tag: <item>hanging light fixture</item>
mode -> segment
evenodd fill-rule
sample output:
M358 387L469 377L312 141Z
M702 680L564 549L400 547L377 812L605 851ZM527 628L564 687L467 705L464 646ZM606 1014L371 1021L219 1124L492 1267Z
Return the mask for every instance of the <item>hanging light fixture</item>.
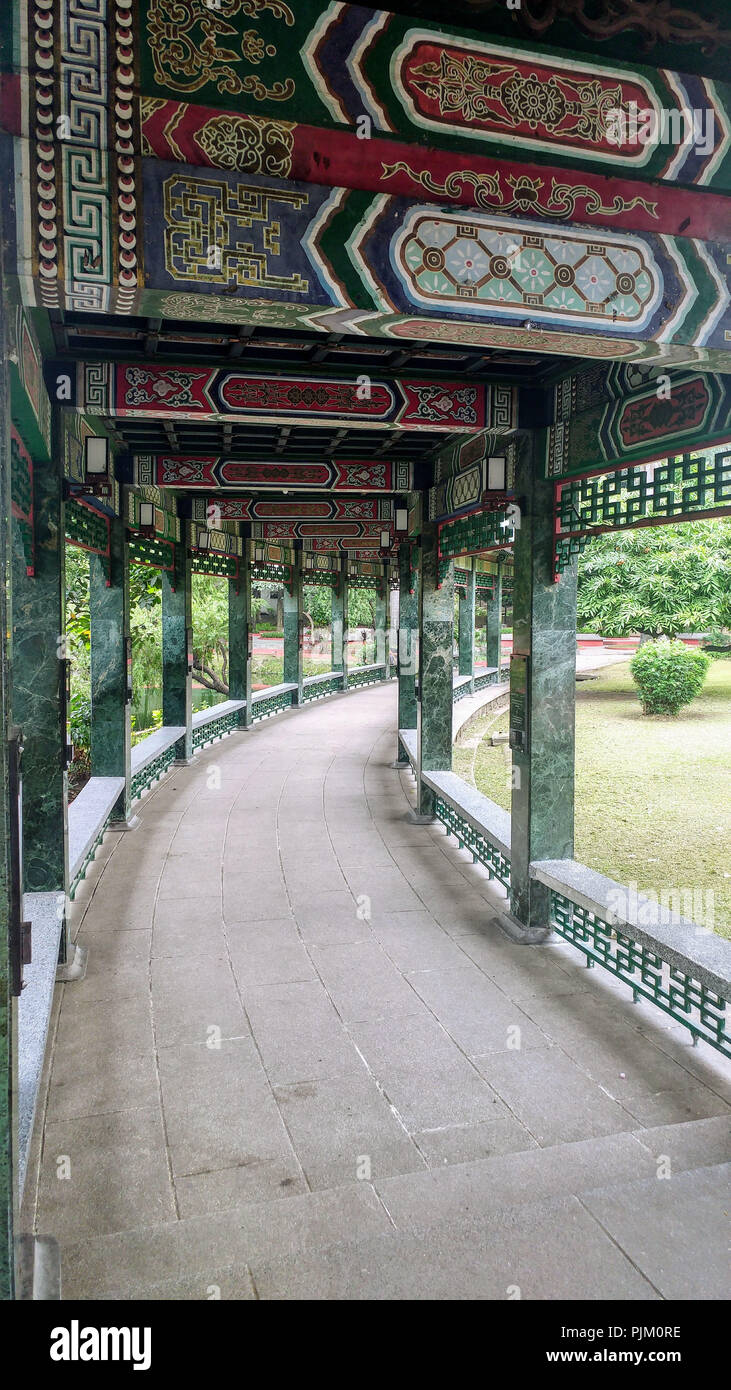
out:
M107 436L89 436L84 443L84 489L93 495L101 497L110 497L112 492L112 479L110 473L111 456L110 451L110 442Z
M155 535L155 508L153 503L148 501L141 501L139 504L138 528L141 534L148 538L153 538Z
M487 459L487 493L504 493L507 489L507 456L492 456Z

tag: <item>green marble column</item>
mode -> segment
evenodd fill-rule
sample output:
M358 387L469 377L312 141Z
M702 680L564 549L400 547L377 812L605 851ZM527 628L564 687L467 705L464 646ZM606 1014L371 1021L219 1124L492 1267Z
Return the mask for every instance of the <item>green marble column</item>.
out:
M573 857L574 827L574 738L576 639L576 570L565 571L556 584L552 578L553 484L542 477L546 447L541 430L520 438L515 485L516 499L521 510L514 550L513 610L514 618L514 653L528 658L525 699L528 719L528 749L513 749L513 780L511 824L511 902L513 914L526 929L524 940L534 938L548 926L548 889L529 880L530 861ZM517 670L511 667L511 708L519 696Z
M295 555L295 562L293 568L293 585L291 594L285 584L283 591L284 633L284 648L283 681L287 683L296 683L297 691L293 693L292 705L302 704L303 674L303 634L302 621L304 614L304 608L302 574L302 552L298 550Z
M19 540L11 533L16 529L11 521L11 461L9 443L10 408L5 319L0 313L0 519L0 569L7 582L0 586L0 707L2 714L2 735L0 739L0 921L8 924L11 901L10 807L8 749L8 732L13 721L11 705L11 661L12 627L11 597L15 574L11 558ZM13 1112L14 1098L17 1094L17 1004L10 994L11 976L8 930L6 925L0 933L0 1301L6 1302L14 1298L14 1272L13 1245L16 1210L16 1177L15 1138L17 1122ZM10 140L6 137L0 140L0 152L10 160ZM0 295L4 292L2 265L0 259ZM0 237L2 233L2 211L0 207Z
M163 722L165 726L184 725L186 732L175 744L176 761L187 762L192 756L192 675L188 659L188 640L192 635L192 591L190 558L185 543L175 543L175 565L173 571L162 570L162 646L163 668Z
M454 566L451 562L438 587L437 533L435 527L427 527L422 534L420 555L419 622L418 771L450 770L452 761ZM434 795L418 775L418 817L432 819Z
M112 811L112 821L127 822L130 812L131 753L130 706L127 700L127 642L130 632L129 573L128 547L124 522L119 518L113 518L110 530L110 561L108 569L102 557L93 554L89 556L91 663L91 767L93 776L121 776L125 778L125 789Z
M498 563L498 572L495 577L493 595L487 597L486 628L486 660L488 668L497 667L496 681L500 676L501 651L502 617L502 568Z
M375 601L375 648L374 661L384 665L383 679L388 677L389 650L388 645L388 613L390 594L390 583L388 566L384 575L377 585Z
M66 892L68 877L67 809L67 775L63 765L67 734L63 718L61 695L64 681L65 531L60 455L56 448L52 462L34 464L35 577L26 579L20 539L14 525L14 548L12 620L13 632L12 720L23 728L25 749L22 761L23 785L23 859L25 892ZM66 960L65 926L60 960Z
M343 689L347 689L347 662L348 658L346 638L348 626L348 587L347 560L342 558L337 589L332 589L331 627L332 639L332 671L343 673Z
M460 593L459 602L458 633L458 670L460 675L470 675L473 684L474 678L476 572L472 561L464 594Z
M239 576L228 581L229 653L228 670L229 698L233 700L246 700L246 708L239 713L239 725L244 728L250 726L252 713L251 692L251 660L249 655L250 609L250 584L248 559L241 557Z
M418 566L412 567L413 546L405 540L401 542L398 554L399 572L399 615L397 665L398 693L398 729L416 729L418 725L416 687L418 668ZM408 759L401 757L401 749L397 747L397 764L403 766L408 765Z

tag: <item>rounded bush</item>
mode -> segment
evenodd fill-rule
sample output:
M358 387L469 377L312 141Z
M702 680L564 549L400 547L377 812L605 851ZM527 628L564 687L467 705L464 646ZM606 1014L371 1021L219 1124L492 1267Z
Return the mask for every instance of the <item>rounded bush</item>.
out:
M630 669L642 703L643 713L654 715L676 715L681 708L691 702L701 689L710 663L708 656L698 649L688 647L680 640L659 639L641 644L631 662Z

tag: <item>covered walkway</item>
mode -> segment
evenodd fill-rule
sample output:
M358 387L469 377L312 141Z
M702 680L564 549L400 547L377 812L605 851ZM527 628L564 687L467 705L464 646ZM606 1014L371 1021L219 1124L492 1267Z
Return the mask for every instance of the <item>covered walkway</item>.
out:
M108 834L73 906L72 933L90 947L87 978L59 988L44 1120L38 1123L25 1194L24 1227L60 1239L64 1298L571 1298L638 1299L723 1297L726 1246L719 1221L729 1174L722 1166L728 1126L721 1057L691 1046L687 1031L600 971L586 970L580 953L555 937L543 946L514 946L495 922L506 896L440 826L407 821L414 785L410 771L394 771L396 690L390 682L332 698L237 732L174 771L138 805L142 824L131 834Z

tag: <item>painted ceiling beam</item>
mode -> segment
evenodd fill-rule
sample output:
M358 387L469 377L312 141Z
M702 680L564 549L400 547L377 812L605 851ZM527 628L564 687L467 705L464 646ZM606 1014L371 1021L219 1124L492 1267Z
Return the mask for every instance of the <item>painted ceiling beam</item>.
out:
M146 102L140 101L140 129L131 142L133 150L169 162L184 162L199 167L219 168L338 187L396 195L531 217L676 235L704 240L723 239L731 222L731 195L701 189L678 187L629 172L620 178L614 169L588 169L580 163L537 163L470 151L468 160L458 152L375 136L365 141L347 129L331 130L296 122L285 123L259 116L177 101ZM0 90L0 125L15 135L22 134L21 110L6 99L4 120ZM206 133L224 127L227 139L214 142Z
M389 497L371 497L336 495L330 493L326 496L315 496L272 498L251 495L195 497L191 499L191 514L194 521L203 522L213 520L289 523L324 524L393 522L395 502Z
M365 137L375 134L473 152L477 143L497 156L535 158L704 186L731 187L731 133L725 112L731 104L727 84L634 62L616 61L523 41L517 45L466 29L439 27L383 11L313 0L271 4L253 16L251 5L223 15L195 0L174 26L169 23L168 0L139 0L140 45L137 90L150 101L191 99L220 109L235 106L237 111L256 113L273 121L352 129ZM697 110L703 141L684 143L680 124L665 138L659 128L651 141L632 130L620 144L612 136L610 111L652 111L659 125L661 115ZM210 145L231 145L232 134L224 121L202 138Z
M194 492L255 490L263 493L289 491L308 494L314 492L357 494L408 493L414 486L413 464L405 461L329 459L307 462L251 461L206 455L138 454L132 457L132 481L135 485L177 489Z
M727 83L629 57L618 59L610 52L590 55L522 37L518 42L457 25L452 28L356 5L307 0L230 4L193 0L173 8L168 0L103 0L88 13L72 0L39 0L40 22L30 25L27 51L14 53L15 85L0 105L7 121L39 76L45 81L44 112L51 124L66 112L91 145L117 151L111 119L135 153L140 106L144 125L161 103L172 102L260 116L273 126L268 139L281 142L294 125L350 129L366 139L372 134L474 154L477 144L497 157L554 160L559 164L702 186L731 187L731 131L726 113L731 105ZM700 140L683 141L682 120L646 141L635 131L619 144L611 138L611 112L635 110L669 118L688 110L698 113ZM198 146L245 156L252 139L241 141L227 116L199 132ZM644 4L631 6L637 12L655 10L658 31L679 19L675 7ZM599 35L606 38L618 19L617 0L593 21ZM83 121L83 90L98 110L93 127ZM184 119L181 113L168 121L172 141ZM687 15L688 33L697 32L699 18ZM717 45L725 25L721 14L716 25ZM106 100L109 120L102 121L99 107ZM83 78L82 84L67 79L72 71Z
M435 23L443 23L443 11L447 7L451 21L478 28L483 39L488 32L508 42L539 43L580 50L601 61L618 57L673 69L681 66L687 71L726 79L728 72L728 48L731 43L731 19L720 0L590 0L522 0L519 5L501 0L452 0L448 7L436 0L400 0L392 7L403 13L410 13L420 22L430 15Z
M618 178L616 169L590 170L577 162L572 165L544 164L494 156L471 150L467 159L460 153L375 136L365 141L349 130L330 131L294 122L290 126L260 117L173 102L142 104L141 152L169 162L185 162L201 167L226 168L330 186L395 195L525 216L706 239L724 239L731 223L731 198L725 194L671 186L630 174ZM206 137L206 133L225 125L227 135L218 142Z
M547 429L545 475L553 478L585 476L615 468L653 461L731 441L731 378L690 370L669 376L660 369L644 369L627 364L593 367L589 372L569 374L553 388L553 424Z
M227 7L226 13L194 0L171 23L169 0L103 0L93 13L66 0L43 0L42 22L29 27L30 50L19 57L29 79L18 83L22 137L17 141L19 202L17 273L24 300L47 308L267 326L410 340L419 339L628 361L694 362L712 371L728 369L728 244L689 236L684 214L675 233L631 229L579 225L595 195L559 194L548 182L548 167L572 170L563 182L610 173L625 204L649 181L702 189L731 188L731 135L728 93L720 82L630 63L589 60L583 55L422 25L402 16L316 0ZM460 169L469 174L474 157L520 159L546 170L546 182L531 192L555 205L536 220L522 214L529 186L500 186L500 210L453 211L434 200L454 168L393 170L378 189L413 174L424 202L385 192L255 175L258 145L283 159L298 124L422 148L425 141L460 156ZM137 157L140 96L147 120L166 103L195 103L218 112L195 135L196 144L231 167L215 169ZM626 138L617 144L610 112L623 112ZM653 113L657 129L650 140L641 138L643 112ZM572 202L571 222L555 214L556 196ZM685 110L697 112L697 128L687 140ZM234 104L244 125L232 127L226 111Z
M252 423L317 427L341 422L352 428L469 432L492 426L494 411L499 421L511 420L516 410L516 390L478 382L399 378L307 376L245 371L236 367L169 366L154 362L129 365L103 362L50 364L46 378L51 381L71 379L72 385L64 404L84 414L121 418Z
M275 182L258 176L197 169L145 159L132 207L126 213L118 195L120 232L115 238L109 194L107 223L97 215L106 195L88 193L83 161L68 162L62 204L53 204L57 221L28 228L22 208L18 233L18 276L26 299L54 308L238 324L367 335L403 344L417 340L618 360L658 360L670 365L691 362L719 371L731 369L728 273L731 245L680 238L537 222L480 211L471 214L404 199L306 183ZM39 162L43 193L59 197L54 164ZM18 141L27 161L31 147Z

